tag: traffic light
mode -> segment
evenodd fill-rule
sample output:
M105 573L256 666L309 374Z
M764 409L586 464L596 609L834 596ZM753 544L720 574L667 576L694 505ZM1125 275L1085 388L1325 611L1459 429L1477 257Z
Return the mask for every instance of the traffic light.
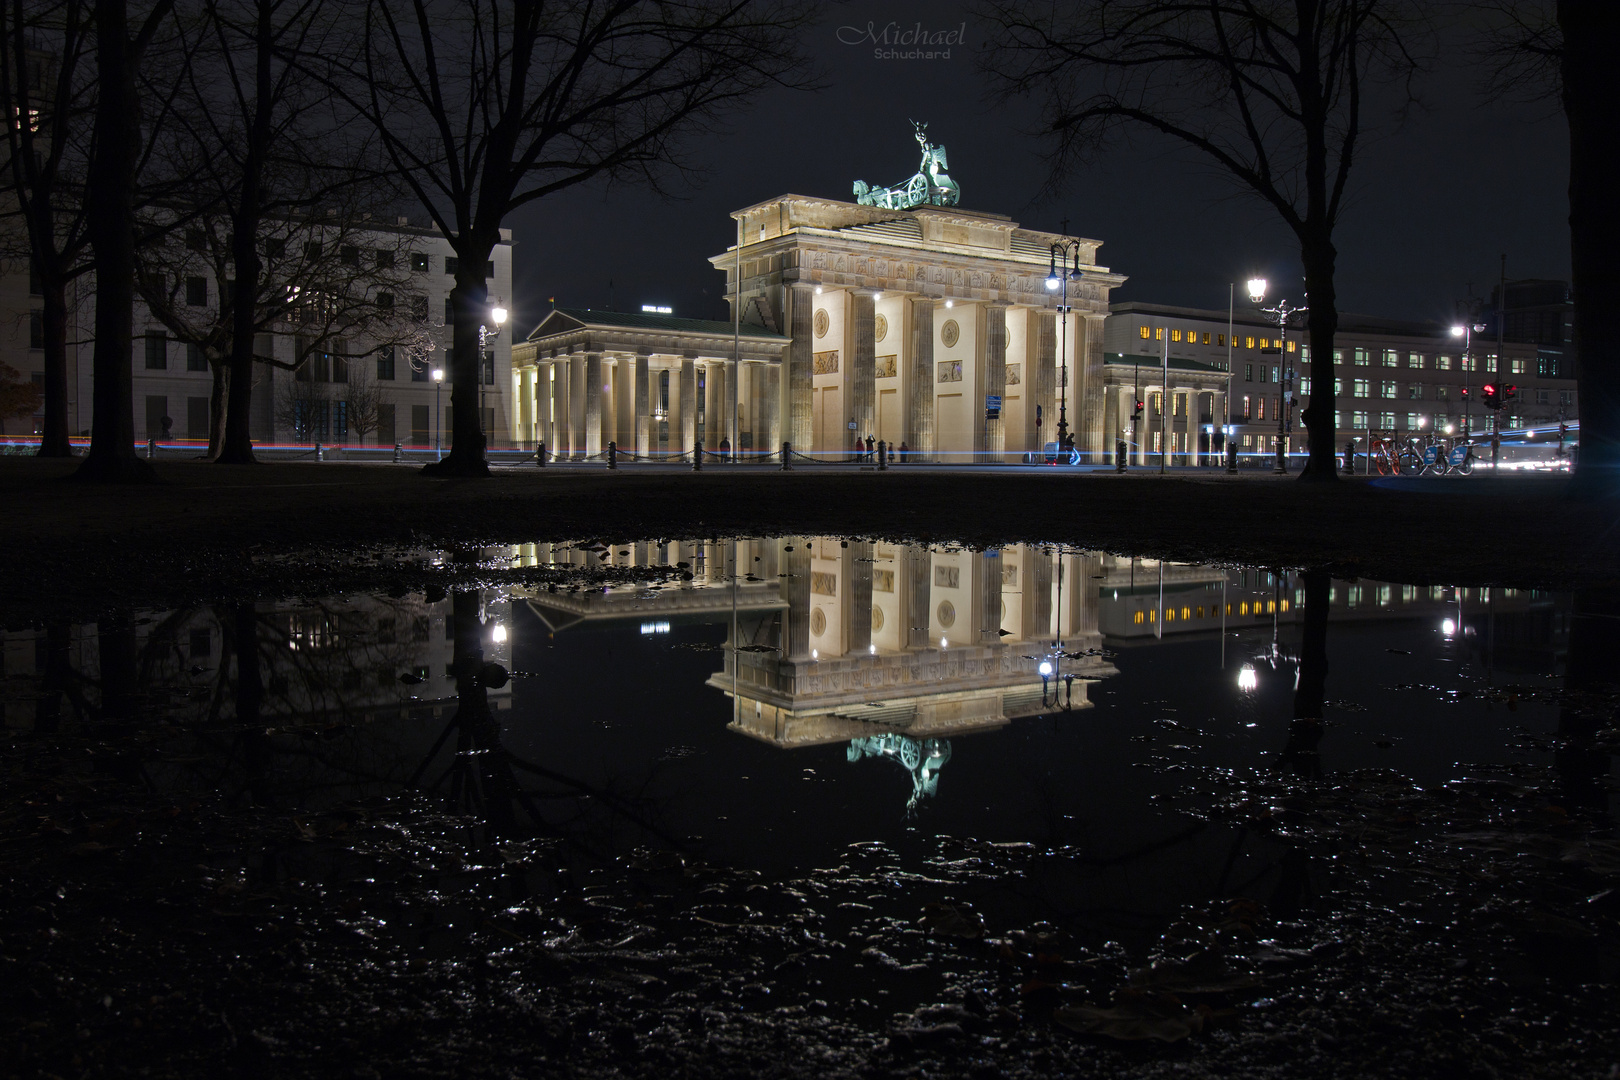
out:
M1482 388L1483 405L1489 410L1498 410L1501 406L1501 401L1498 394L1498 389L1494 384L1486 383Z
M1464 402L1468 400L1470 393L1469 388L1463 387L1461 391L1461 396Z
M1518 387L1513 384L1507 384L1502 389L1501 399L1504 403L1508 401L1516 399Z
M1145 404L1143 400L1139 399L1135 401L1135 410L1132 418L1139 418L1143 415Z

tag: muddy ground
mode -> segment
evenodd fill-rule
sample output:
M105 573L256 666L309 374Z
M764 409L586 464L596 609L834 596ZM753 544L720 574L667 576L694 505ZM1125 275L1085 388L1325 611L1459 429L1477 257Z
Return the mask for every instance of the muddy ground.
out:
M0 538L11 562L2 610L10 625L64 612L87 617L109 608L420 584L385 558L357 562L350 556L387 547L609 538L699 539L741 535L813 533L991 545L1038 541L1186 561L1238 562L1268 566L1325 566L1338 575L1414 583L1503 584L1557 588L1615 584L1620 578L1620 506L1566 500L1562 480L1541 476L1414 483L1396 489L1358 478L1324 489L1262 474L1092 474L956 473L916 466L879 473L709 467L703 473L513 469L479 481L427 480L413 468L332 463L220 467L197 462L158 462L159 485L97 488L66 481L76 463L3 456L0 460Z

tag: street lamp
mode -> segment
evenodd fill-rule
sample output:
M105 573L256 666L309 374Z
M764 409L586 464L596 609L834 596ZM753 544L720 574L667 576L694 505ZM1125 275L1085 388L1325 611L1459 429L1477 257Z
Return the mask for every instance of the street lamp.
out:
M435 385L435 435L436 455L437 459L442 459L442 411L440 405L440 395L445 372L442 368L434 368L431 372L431 378Z
M1283 391L1279 397L1276 461L1272 472L1282 474L1287 472L1288 421L1291 414L1293 374L1286 352L1286 333L1289 319L1295 315L1308 311L1308 307L1291 308L1286 299L1280 299L1274 307L1259 309L1275 316L1281 335L1275 349L1279 357L1279 385ZM1268 288L1267 279L1257 277L1246 282L1251 302L1258 306L1263 300Z
M1057 454L1061 460L1073 459L1072 438L1069 434L1066 415L1067 359L1066 330L1070 308L1067 302L1067 287L1070 280L1077 281L1082 277L1079 263L1080 241L1064 238L1050 245L1051 260L1049 273L1045 282L1048 291L1060 292L1060 304L1057 310L1062 320L1060 335L1060 412L1058 425ZM1072 270L1068 266L1072 252Z
M1465 439L1471 438L1470 395L1470 378L1472 369L1471 336L1473 332L1482 332L1487 328L1484 323L1454 324L1450 329L1451 337L1462 338L1464 342L1463 370L1464 374L1463 400L1464 412L1464 433Z
M495 325L494 333L487 333L485 320L480 320L479 333L478 375L480 389L480 427L482 430L485 405L484 387L486 383L484 369L487 362L486 351L487 342L499 337L500 330L508 315L507 309L497 300L496 304L490 309L489 316Z

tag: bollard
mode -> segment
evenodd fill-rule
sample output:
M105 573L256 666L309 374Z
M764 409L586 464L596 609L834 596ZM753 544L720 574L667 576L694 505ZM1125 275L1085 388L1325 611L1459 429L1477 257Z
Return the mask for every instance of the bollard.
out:
M703 467L702 461L704 450L703 441L700 433L695 439L693 463L692 467L693 471L701 471Z
M546 463L546 443L541 441L537 444L536 457L536 463L537 467L545 467Z
M607 451L607 469L612 470L617 470L617 450L616 441L609 440Z
M1237 467L1237 455L1238 449L1237 444L1229 439L1225 447L1226 465L1226 472L1230 474L1236 474L1238 470Z
M151 459L155 458L156 446L156 439L149 438L147 450L147 458Z
M1116 440L1115 457L1116 472L1123 473L1127 471L1127 463L1128 447L1124 440Z
M1344 461L1344 466L1343 470L1346 474L1353 475L1355 467L1355 440L1352 439L1345 444Z
M317 442L315 444L315 460L318 462L324 461L324 451L321 443Z
M877 466L879 471L886 471L888 468L888 454L887 445L885 441L880 440L877 444Z
M781 458L781 471L791 471L791 442L784 441L782 445Z
M396 442L393 452L393 462L398 463L402 461L402 443Z

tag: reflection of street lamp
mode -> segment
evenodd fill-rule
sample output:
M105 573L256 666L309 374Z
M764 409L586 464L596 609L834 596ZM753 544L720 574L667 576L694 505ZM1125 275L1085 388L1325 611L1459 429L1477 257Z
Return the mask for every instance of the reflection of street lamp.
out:
M1275 316L1282 337L1277 340L1276 351L1279 357L1278 382L1281 392L1279 396L1276 461L1272 472L1279 474L1287 473L1288 421L1291 415L1293 372L1287 355L1286 332L1289 319L1294 315L1308 311L1308 307L1290 308L1286 299L1280 299L1275 307L1259 309ZM1269 283L1263 277L1248 280L1247 286L1251 302L1258 306L1264 298Z
M1062 320L1059 355L1061 376L1060 391L1060 412L1058 426L1057 455L1060 460L1072 461L1072 439L1069 435L1066 414L1067 367L1066 330L1070 308L1067 303L1067 288L1069 281L1081 279L1079 259L1080 241L1064 238L1050 245L1051 260L1049 274L1045 282L1048 291L1060 291L1060 304L1057 310ZM1073 269L1068 267L1070 251L1073 253Z
M431 377L435 385L435 434L436 454L442 460L442 411L440 407L440 394L445 371L441 368L434 368L431 373Z
M1256 691L1258 681L1257 672L1253 664L1245 664L1240 670L1238 677L1238 688L1245 693Z

